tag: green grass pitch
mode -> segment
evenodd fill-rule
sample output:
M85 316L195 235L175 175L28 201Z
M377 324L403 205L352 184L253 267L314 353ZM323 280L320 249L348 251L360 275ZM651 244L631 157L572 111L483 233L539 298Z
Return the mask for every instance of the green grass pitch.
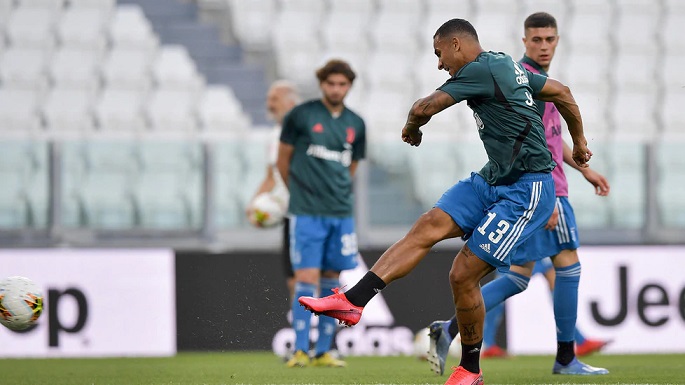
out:
M412 357L348 357L348 368L286 368L281 360L269 352L246 353L183 353L171 358L64 359L0 359L0 385L148 385L293 384L443 384L447 377L440 377L430 372L427 363ZM502 360L483 360L482 365L485 383L489 385L498 384L685 384L685 354L675 355L597 355L585 358L589 364L608 368L611 373L605 376L563 376L551 374L553 356L523 356ZM451 358L450 364L456 363L456 358Z

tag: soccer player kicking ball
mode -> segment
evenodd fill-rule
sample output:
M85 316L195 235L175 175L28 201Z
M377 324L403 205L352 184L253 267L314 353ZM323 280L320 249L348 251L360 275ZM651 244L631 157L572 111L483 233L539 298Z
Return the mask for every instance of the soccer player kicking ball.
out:
M411 109L402 133L402 140L413 146L419 146L422 138L420 127L426 124L432 116L464 99L473 111L480 137L490 160L482 169L448 189L433 208L418 219L406 236L390 247L359 282L348 291L323 298L299 297L299 301L308 311L333 317L348 325L354 325L359 321L364 307L373 296L391 282L408 274L427 254L435 244L445 239L463 237L469 239L454 260L449 276L462 342L462 358L445 384L483 385L483 378L479 363L482 344L485 309L479 283L484 276L495 269L506 271L510 264L510 254L539 229L545 226L555 207L554 183L551 174L555 164L546 145L543 122L535 106L534 98L553 102L566 121L573 141L573 158L579 167L585 168L592 155L585 140L580 112L568 88L559 82L527 71L508 54L483 51L474 27L464 19L452 19L443 24L433 36L434 51L438 59L438 69L448 71L452 77L432 94L415 102Z
M551 279L554 283L553 297L557 336L557 353L553 370L553 374L586 375L597 375L608 374L608 370L587 365L576 358L574 352L577 313L578 291L581 269L577 251L579 244L573 211L568 201L568 183L562 165L564 161L581 172L594 187L598 195L608 195L610 187L605 178L588 167L580 168L572 160L571 151L562 139L560 117L554 103L536 103L544 124L548 147L557 166L552 172L555 183L556 199L555 209L546 226L532 235L528 241L511 256L511 269L484 286L482 290L485 308L488 314L485 320L486 331L492 325L487 325L491 309L496 309L504 300L525 290L528 284L536 263L544 265L546 257L552 256L553 271ZM524 23L526 53L520 63L527 69L546 76L558 42L556 18L547 13L541 12L530 15ZM428 359L435 373L442 374L450 344L458 332L457 319L447 321L435 321L430 326L431 343ZM483 356L490 349L492 345L483 352ZM601 348L603 344L594 343Z

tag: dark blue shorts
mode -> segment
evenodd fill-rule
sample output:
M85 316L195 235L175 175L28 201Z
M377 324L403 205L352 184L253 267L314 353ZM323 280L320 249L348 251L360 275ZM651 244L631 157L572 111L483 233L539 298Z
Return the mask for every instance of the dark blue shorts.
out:
M539 229L544 227L553 211L555 202L555 189L551 173L533 173L525 174L516 182L510 185L491 186L478 173L472 173L470 178L463 179L446 191L435 206L446 212L464 232L470 250L487 263L500 270L508 270L510 263L510 256L533 234Z
M290 220L290 258L294 270L309 268L317 268L323 271L329 270L338 271L353 269L358 265L356 257L358 253L357 240L353 217L342 218L304 215L291 215Z

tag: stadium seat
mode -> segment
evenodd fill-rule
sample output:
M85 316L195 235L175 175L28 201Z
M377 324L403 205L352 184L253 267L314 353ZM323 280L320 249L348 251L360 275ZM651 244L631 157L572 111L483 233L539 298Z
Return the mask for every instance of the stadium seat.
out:
M452 135L441 134L430 131L430 134L425 135L420 147L409 152L409 169L412 178L415 196L421 203L424 209L430 209L447 189L453 185L464 176L457 156L456 143ZM402 142L397 145L407 145Z
M57 35L61 43L62 49L67 48L87 50L91 50L101 52L105 49L107 43L106 28L109 22L109 14L105 11L99 8L76 8L72 6L63 15L57 27Z
M46 73L47 59L45 52L38 49L26 49L13 47L6 50L0 59L0 77L3 87L8 88L14 88L44 92L48 85Z
M662 59L662 63L663 67L660 68L659 73L662 87L668 92L681 92L685 83L685 72L681 69L685 68L685 54L681 53L677 54L667 54Z
M481 7L472 22L472 23L478 34L482 47L486 50L504 52L516 58L519 52L523 51L519 44L520 40L514 38L514 36L519 37L520 33L518 28L514 29L515 21L511 16L509 12L509 5L498 7L489 12ZM519 27L517 23L515 27Z
M100 58L97 51L77 49L65 48L55 53L50 63L49 73L53 83L53 87L64 89L77 89L95 92L99 87L100 80L99 76L100 62Z
M142 112L142 94L134 91L114 90L107 88L102 94L95 107L95 115L98 125L101 130L112 132L138 132L142 131L147 127Z
M666 133L674 133L685 134L685 107L685 93L682 91L669 91L663 95L663 102L659 104L660 110L660 115L663 120L663 131Z
M625 138L627 136L637 138L650 138L657 130L655 119L656 115L656 109L655 94L651 94L644 92L631 92L627 91L616 94L614 98L614 103L611 109L611 118L614 125L614 131Z
M55 22L59 15L49 8L29 6L19 6L13 10L7 22L6 33L9 40L13 46L22 47L29 49L46 50L50 50L55 46L54 33Z
M621 92L625 90L636 91L647 91L651 93L655 92L659 86L658 76L657 73L662 70L657 68L657 61L661 64L661 60L652 54L648 54L644 51L631 49L634 53L625 53L625 51L616 56L614 65L611 71L614 87L618 88L617 92Z
M546 12L551 14L557 20L557 27L560 34L565 34L566 26L567 28L568 17L570 13L568 2L561 2L554 0L525 0L523 3L523 8L521 14L523 19L536 12ZM523 27L521 27L521 36L523 36Z
M609 122L607 113L608 95L581 88L578 90L572 87L572 91L574 98L580 109L585 129L585 134L589 141L598 139L602 139L615 128L620 133L620 127L612 127Z
M252 1L232 0L230 2L233 31L245 49L249 51L266 51L270 46L271 30L277 11L277 5L275 0Z
M57 88L51 91L43 105L43 114L47 128L53 131L89 132L93 130L94 124L92 110L92 94L84 90L68 90Z
M183 91L194 93L198 92L204 83L204 81L198 73L194 62L185 47L181 45L164 45L160 49L156 58L152 66L152 73L157 85L160 89Z
M401 52L412 54L417 51L418 43L418 28L421 12L412 12L405 10L396 8L397 5L406 4L401 2L390 7L386 5L381 11L370 28L370 36L372 45L376 51ZM396 28L399 24L403 28ZM411 2L415 4L420 4L417 2Z
M250 121L243 111L240 103L230 88L223 86L209 86L200 99L197 109L199 119L204 130L219 132L236 132L243 131L249 128Z
M406 53L398 52L390 52L376 51L370 56L366 66L362 71L366 76L369 88L373 90L379 90L404 93L409 92L409 95L413 95L413 84L411 75L413 56Z
M150 73L151 57L149 53L140 50L118 49L115 48L108 53L110 54L106 57L102 66L102 74L104 82L108 89L125 90L144 92L151 88L151 77Z
M578 52L574 52L566 58L565 62L559 62L563 67L564 76L567 84L569 84L573 92L577 90L585 90L603 93L608 93L610 86L609 58L608 53Z
M665 17L664 24L661 28L661 32L660 36L663 42L666 53L671 55L678 54L682 55L683 51L685 48L685 39L682 39L682 27L685 22L685 11L682 13L674 13L676 14L667 13Z
M604 5L594 6L585 2L581 7L577 3L574 7L575 11L565 30L559 33L564 36L563 41L564 47L568 47L574 55L579 53L605 56L609 56L611 52L611 42L609 33L611 23L609 22L611 13L603 10ZM591 2L593 3L610 4L607 2Z
M140 50L149 53L156 49L159 44L158 39L153 30L150 22L146 17L141 7L136 4L124 4L116 7L109 26L109 36L114 47L120 49L125 49Z
M0 88L0 130L5 131L13 131L19 133L34 133L41 129L41 124L38 113L38 98L36 92L31 91Z
M187 92L158 89L149 96L149 102L146 108L146 112L150 125L151 129L161 132L193 132L197 131L196 101L193 94Z
M364 117L367 125L367 130L379 132L389 132L397 134L406 121L407 114L414 100L410 97L411 93L395 92L385 90L381 88L370 90L365 96L365 113Z
M296 43L279 43L275 50L277 62L277 69L279 78L290 80L299 85L303 88L307 85L312 83L316 79L315 74L316 69L323 65L319 60L321 56L321 50L318 44Z
M323 47L329 50L339 50L345 52L358 52L366 54L369 48L369 42L368 31L370 22L368 22L370 13L357 13L346 9L343 11L332 11L326 19L321 25L321 35ZM370 3L365 1L364 3Z
M69 4L71 9L80 8L97 9L107 13L111 12L116 5L116 0L69 0Z
M612 29L613 38L617 45L617 49L619 53L633 53L638 52L644 55L654 55L659 51L658 36L658 27L660 8L651 6L652 13L642 10L637 13L620 12L616 28ZM636 26L639 26L641 33L639 34L634 33ZM621 5L621 2L616 3Z
M367 0L329 0L331 14L336 15L342 12L348 12L355 13L361 16L364 15L368 15L372 14L375 10L375 3Z

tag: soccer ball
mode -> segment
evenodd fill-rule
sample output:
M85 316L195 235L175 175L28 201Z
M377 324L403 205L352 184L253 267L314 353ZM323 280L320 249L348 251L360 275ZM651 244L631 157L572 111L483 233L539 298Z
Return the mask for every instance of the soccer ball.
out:
M29 279L21 276L13 276L3 279L0 283L0 323L10 329L15 331L27 329L36 323L42 312L43 308L43 294L37 285Z
M249 217L250 222L259 227L272 227L282 223L286 213L287 208L287 204L278 199L275 195L269 192L265 192L258 194L250 204Z

